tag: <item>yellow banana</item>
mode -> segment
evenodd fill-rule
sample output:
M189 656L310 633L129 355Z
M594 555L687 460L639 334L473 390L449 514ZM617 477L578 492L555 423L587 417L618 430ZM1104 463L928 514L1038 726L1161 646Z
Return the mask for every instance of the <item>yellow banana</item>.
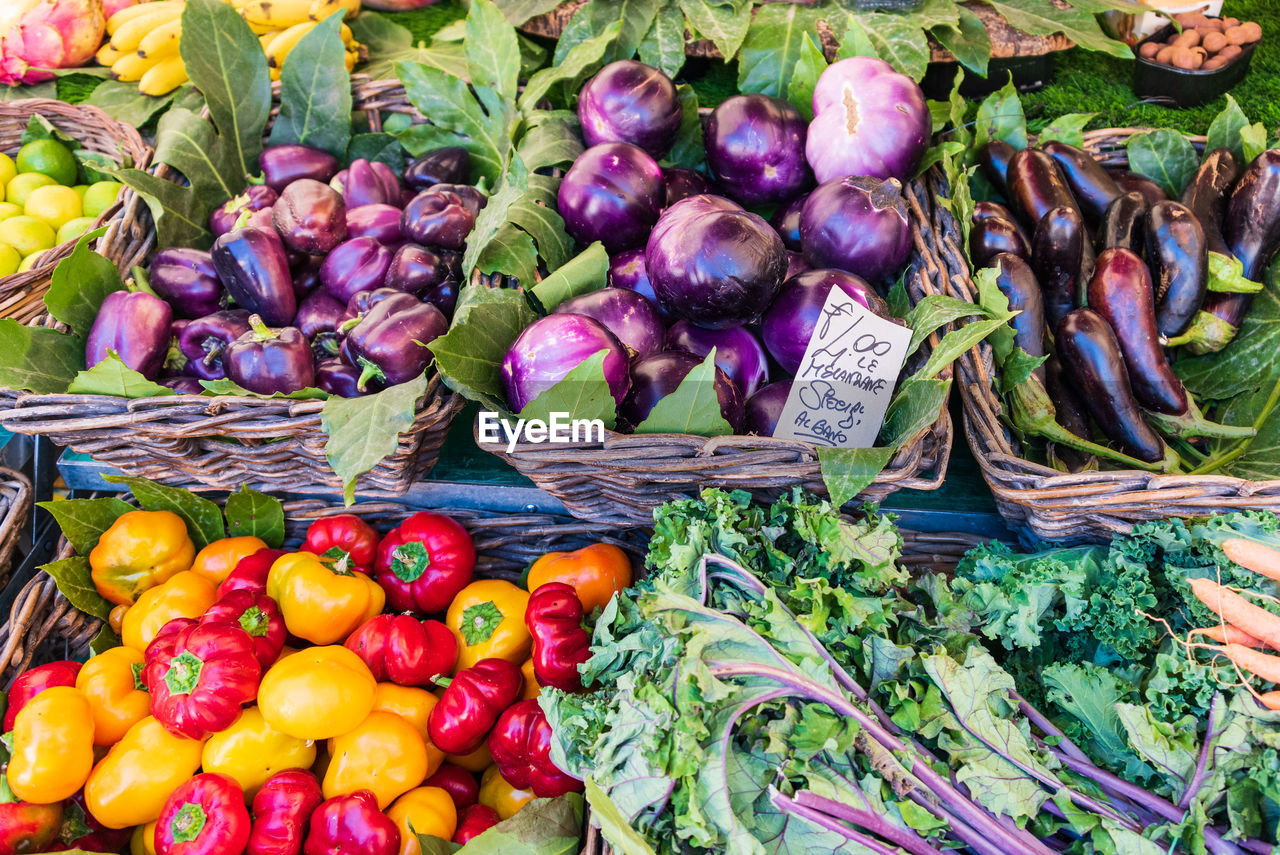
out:
M161 61L154 58L146 58L139 56L136 52L125 55L112 65L111 69L114 77L119 80L127 82L139 81L149 70Z
M311 0L310 8L308 14L310 19L316 21L323 20L339 10L344 10L346 14L344 20L351 20L361 9L361 0Z
M256 24L278 29L284 29L309 20L308 13L313 0L253 0L240 9L241 16L252 26Z
M174 55L161 60L149 69L141 78L139 82L139 89L142 94L156 96L167 94L175 89L189 79L181 55Z
M109 43L105 43L97 52L95 58L100 65L110 67L124 55L113 49Z
M284 31L282 30L274 29L257 36L264 53L272 41Z
M134 19L119 27L111 37L110 43L113 48L123 53L137 50L143 38L159 27L171 21L180 20L182 6L166 6L149 15Z
M178 53L182 28L182 19L175 19L158 27L142 39L138 46L137 50L140 55L153 58L168 58Z
M292 26L281 33L265 48L269 67L281 69L288 54L306 34L315 28L316 22L307 22Z
M344 57L344 64L348 72L351 72L354 68L359 57L359 51L355 50L346 50Z
M177 7L180 11L184 3L180 0L159 0L159 2L142 3L119 10L108 19L106 23L107 34L112 35L122 26L133 20L150 16L160 9L171 7Z

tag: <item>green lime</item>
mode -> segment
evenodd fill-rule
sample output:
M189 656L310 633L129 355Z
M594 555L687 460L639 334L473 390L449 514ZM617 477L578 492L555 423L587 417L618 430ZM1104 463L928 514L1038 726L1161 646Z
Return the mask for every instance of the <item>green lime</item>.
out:
M77 239L87 232L96 219L89 217L79 217L67 221L58 229L56 237L56 243L59 244Z
M16 216L22 215L23 211L22 207L16 204L0 201L0 221Z
M49 186L55 186L57 182L52 178L40 173L24 173L16 176L9 182L6 188L5 201L18 205L24 206L31 192L40 187Z
M71 150L57 140L44 139L29 142L19 150L16 160L16 166L19 173L39 173L47 175L60 184L70 186L76 184L77 166Z
M9 244L25 257L37 252L51 248L55 245L56 234L49 225L33 217L27 216L18 216L0 222L0 242Z
M3 189L8 183L17 173L17 169L12 158L5 154L0 153L0 189Z
M77 184L71 188L83 199L87 192L90 185L82 184Z
M20 264L17 271L19 273L26 273L40 263L40 259L45 252L39 251L25 257Z
M0 278L11 275L16 272L22 260L22 258L15 248L7 244L0 244Z
M80 196L71 187L59 186L38 187L29 195L24 207L24 213L46 223L56 230L69 221L83 216L83 204Z
M112 206L118 197L123 185L113 181L102 181L89 186L84 196L84 216L97 217Z

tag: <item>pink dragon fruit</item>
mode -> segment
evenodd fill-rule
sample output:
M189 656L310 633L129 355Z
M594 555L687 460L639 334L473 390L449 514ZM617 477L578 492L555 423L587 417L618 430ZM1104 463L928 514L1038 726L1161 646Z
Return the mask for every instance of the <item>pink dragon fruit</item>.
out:
M101 43L105 26L103 0L3 0L0 4L0 85L35 83L53 79L54 75L37 69L79 67L92 58Z

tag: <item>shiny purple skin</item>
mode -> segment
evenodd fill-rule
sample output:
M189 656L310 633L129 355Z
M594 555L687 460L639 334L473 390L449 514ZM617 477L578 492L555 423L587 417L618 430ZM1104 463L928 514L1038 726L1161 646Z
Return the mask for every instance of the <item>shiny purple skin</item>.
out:
M388 187L379 171L375 169L374 164L364 158L352 161L348 168L330 181L330 186L341 194L348 210L370 205L380 205L398 202L400 189L392 173L391 177L392 187Z
M448 330L448 322L441 311L430 303L422 303L411 295L396 291L373 305L348 332L343 344L343 355L353 365L361 369L359 389L366 392L374 382L379 387L399 385L423 373L432 362L433 356L427 345Z
M517 414L540 394L553 386L578 365L601 350L607 351L603 365L604 374L615 402L621 404L630 386L628 369L629 357L627 349L604 325L592 318L571 314L551 314L534 322L521 333L505 355L501 369L501 377L507 403Z
M279 325L291 322L297 307L291 274L283 245L273 233L258 229L244 228L227 233L215 241L211 254L220 279L236 305L262 317L265 323Z
M228 378L245 389L260 395L287 394L315 385L315 365L309 343L301 331L293 327L269 329L256 314L248 319L251 329L229 344L223 354L223 361Z
M330 252L320 268L320 278L323 289L337 300L344 302L360 291L372 290L382 285L392 259L391 251L371 237L359 237L345 241Z
M927 147L933 123L922 90L912 79L895 71L882 60L864 57L854 57L831 64L820 76L813 94L814 121L810 122L805 154L819 183L853 175L905 181L912 176Z
M777 299L764 316L762 327L762 336L765 346L776 361L788 374L794 375L798 369L832 287L837 286L855 301L881 317L888 318L890 314L887 305L871 286L858 277L840 270L820 269L807 272L787 281Z
M638 426L647 418L658 401L674 392L689 373L705 360L683 351L664 351L636 361L631 368L631 388L619 410L619 417L633 428ZM740 392L718 366L715 371L715 390L722 415L736 434L740 431L743 420L743 399Z
M792 380L782 380L762 387L746 400L744 407L744 418L743 429L746 433L761 436L773 436L792 386Z
M337 355L341 337L336 331L345 310L345 305L324 291L321 290L314 292L302 301L293 323L310 342L313 351L318 357Z
M369 393L359 389L360 370L352 366L338 356L317 361L315 372L315 381L316 387L330 394L345 398L359 397Z
M593 318L605 326L633 354L642 357L661 350L664 338L665 326L654 303L635 291L618 288L605 288L569 299L556 307L553 313L567 313L583 315Z
M587 244L599 240L611 254L642 246L661 214L665 197L662 171L654 159L641 149L628 143L606 143L590 148L577 158L562 180L557 196L557 209L565 221L566 231L580 243Z
M216 238L236 227L237 220L243 212L253 212L272 207L278 198L277 191L266 185L250 185L244 193L231 199L214 211L210 216L210 230Z
M328 252L344 240L346 235L346 205L342 196L330 187L312 179L302 179L287 185L273 209L272 222L283 241L289 248L311 255Z
M355 208L348 208L345 219L348 239L359 237L371 237L390 249L402 244L405 239L400 227L401 209L391 204L371 204Z
M150 379L155 378L160 373L169 350L171 324L173 319L171 306L159 297L144 292L117 291L108 294L101 304L87 338L85 355L86 367L90 368L107 358L109 351L113 351L125 365Z
M218 311L224 303L226 296L210 253L196 249L175 247L160 251L153 260L149 273L149 283L159 296L168 302L177 316L191 318L200 317Z
M371 165L374 172L383 186L384 193L391 204L396 204L403 188L398 177L389 165L380 161L371 161Z
M709 180L694 170L677 167L663 168L663 173L665 189L665 203L668 207L688 197L710 193L712 189Z
M211 380L227 377L223 359L227 346L249 330L249 312L242 309L221 311L192 321L182 330L178 340L179 347L187 362L184 370L190 375L200 379Z
M405 183L411 188L418 190L426 189L437 184L465 184L470 178L470 156L467 150L461 147L445 147L430 151L413 161L406 167L403 178Z
M456 194L436 187L420 193L405 207L400 220L401 231L406 238L420 244L456 250L462 249L475 222L475 216L462 198Z
M440 256L428 248L412 243L405 243L397 249L391 259L382 284L388 287L412 294L421 298L429 290L437 287L445 281L448 272Z
M452 319L459 296L460 289L458 279L449 277L437 285L430 287L420 295L421 299L436 306L447 318Z
M340 328L348 324L351 320L361 319L371 311L373 307L385 300L404 293L391 288L382 287L356 293L348 300L339 317L337 326ZM402 301L398 304L407 307L413 306L406 301Z
M589 146L610 142L624 142L638 146L655 158L661 158L669 151L678 133L683 117L682 107L674 84L661 70L634 60L619 60L606 65L580 90L577 110L585 142Z
M801 253L789 250L787 251L788 263L787 270L784 278L784 282L794 276L812 269Z
M714 348L716 352L716 364L733 383L743 398L751 397L760 386L768 382L768 357L759 339L743 326L716 330L711 330L695 326L686 321L679 321L668 330L664 343L665 350L684 351L702 359Z
M801 250L800 228L801 212L808 195L802 195L794 199L777 210L769 222L779 234L788 250L797 252Z
M442 184L435 185L429 189L436 192L445 193L452 193L460 198L473 216L478 216L480 210L487 206L488 197L475 187L464 184Z
M634 249L611 255L607 279L608 286L635 291L648 298L656 304L657 300L647 274L643 249Z
M811 181L810 171L804 155L807 126L803 116L789 102L761 94L734 95L720 104L712 113L704 134L707 163L719 186L731 198L747 206L787 202L798 195Z
M823 183L810 194L803 207L801 217L801 241L806 260L814 268L838 268L875 282L895 275L907 260L911 245L911 235L906 208L901 198L901 186L896 179L881 180L865 177L846 177Z
M197 395L202 394L206 391L197 378L189 376L170 376L157 379L156 382L172 390L177 394L184 394Z
M698 196L683 200L665 211L651 235L645 250L646 268L660 306L673 315L712 329L738 326L752 322L771 304L781 285L787 266L787 255L781 239L763 218L739 209L727 208L728 201L709 196Z
M319 272L323 262L323 257L313 257L307 256L303 261L295 265L291 265L292 280L295 297L299 304L308 296L320 288L321 284Z
M338 172L338 161L332 154L319 148L298 144L267 146L259 156L259 163L265 184L280 194L290 184L300 179L311 179L325 184Z

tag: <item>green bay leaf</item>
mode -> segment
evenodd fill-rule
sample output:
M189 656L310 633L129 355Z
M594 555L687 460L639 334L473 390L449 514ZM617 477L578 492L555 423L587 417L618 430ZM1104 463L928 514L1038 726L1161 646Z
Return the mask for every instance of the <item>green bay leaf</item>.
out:
M88 556L77 555L42 565L39 569L49 574L55 581L57 588L75 608L91 616L105 621L113 607L112 603L99 594L92 578Z
M346 154L351 137L351 120L352 98L350 78L344 63L345 47L341 39L342 13L336 11L312 28L287 55L281 73L281 107L270 136L269 145L304 144L323 149L340 158Z
M702 361L688 373L673 392L658 401L644 420L635 427L635 433L662 433L689 434L708 437L733 434L733 428L723 417L715 387L715 348Z
M321 412L321 423L327 435L325 451L329 464L342 480L344 500L349 506L354 500L356 479L397 450L400 434L413 425L418 401L427 391L427 378L425 373L415 379L383 390L372 395L350 399L334 396L326 401Z
M145 478L114 475L103 475L105 481L123 484L132 492L141 508L151 511L169 511L176 514L184 520L191 538L198 550L210 543L225 536L222 511L217 504L185 489L163 485Z
M616 425L616 403L604 374L603 366L608 350L601 350L570 370L562 379L535 397L518 415L523 419L537 419L550 424L553 414L567 415L571 419L601 420L609 430Z
M286 533L283 506L279 499L242 485L240 490L230 494L224 504L224 513L229 537L248 536L258 537L272 548L282 547Z

